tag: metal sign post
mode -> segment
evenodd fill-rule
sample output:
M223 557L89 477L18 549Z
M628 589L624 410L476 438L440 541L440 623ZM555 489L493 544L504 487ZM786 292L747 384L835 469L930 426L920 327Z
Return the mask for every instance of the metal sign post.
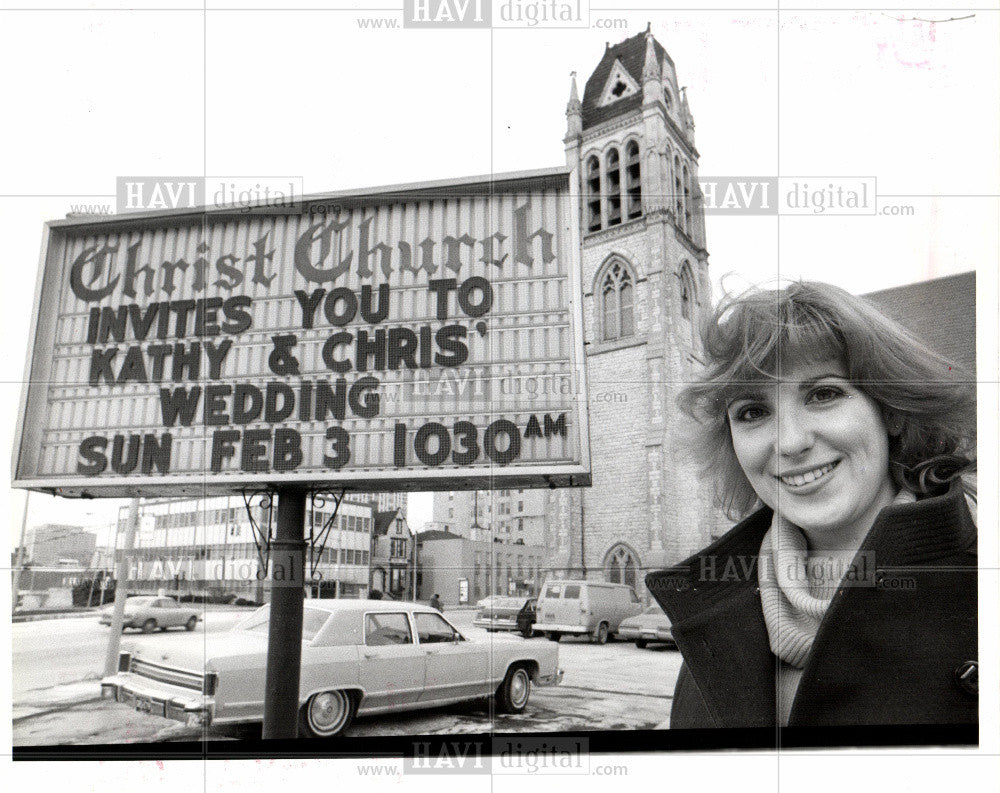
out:
M303 617L305 548L305 515L306 491L281 487L277 492L277 514L276 535L271 544L271 593L263 727L263 739L297 737Z
M129 503L124 547L118 552L115 576L115 593L109 640L104 672L104 676L112 676L118 669L119 656L124 617L125 602L127 597L129 573L129 563L134 550L135 538L139 520L139 498L132 498Z

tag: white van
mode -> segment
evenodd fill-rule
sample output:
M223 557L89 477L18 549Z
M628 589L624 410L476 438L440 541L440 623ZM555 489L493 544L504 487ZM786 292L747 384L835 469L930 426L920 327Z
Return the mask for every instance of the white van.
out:
M644 607L633 589L629 585L580 580L552 580L546 582L538 599L536 621L533 630L543 633L551 640L558 641L563 634L588 635L597 643L604 644L617 629L622 620L640 613Z

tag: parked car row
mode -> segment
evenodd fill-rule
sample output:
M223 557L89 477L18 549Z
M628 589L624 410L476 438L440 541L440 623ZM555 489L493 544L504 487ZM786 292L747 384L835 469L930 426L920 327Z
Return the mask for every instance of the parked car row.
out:
M641 649L652 643L673 643L669 620L660 607L654 604L645 609L633 589L629 585L575 580L554 580L546 583L539 598L525 597L491 596L478 602L474 625L490 632L503 631L516 631L526 638L543 634L555 642L565 635L587 636L601 645L611 638L633 642Z

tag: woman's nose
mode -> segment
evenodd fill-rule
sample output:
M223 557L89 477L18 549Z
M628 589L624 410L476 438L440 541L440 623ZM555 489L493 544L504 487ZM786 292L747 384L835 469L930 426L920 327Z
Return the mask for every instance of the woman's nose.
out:
M800 455L809 450L813 444L814 435L807 416L803 412L792 406L778 406L778 414L776 447L779 454L792 457Z

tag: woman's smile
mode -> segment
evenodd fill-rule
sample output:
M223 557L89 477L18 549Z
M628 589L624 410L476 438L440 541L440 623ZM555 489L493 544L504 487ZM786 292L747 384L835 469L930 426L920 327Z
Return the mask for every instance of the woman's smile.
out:
M784 473L777 476L786 486L800 493L807 484L819 483L827 479L828 474L832 473L835 468L839 464L839 460L802 471Z

